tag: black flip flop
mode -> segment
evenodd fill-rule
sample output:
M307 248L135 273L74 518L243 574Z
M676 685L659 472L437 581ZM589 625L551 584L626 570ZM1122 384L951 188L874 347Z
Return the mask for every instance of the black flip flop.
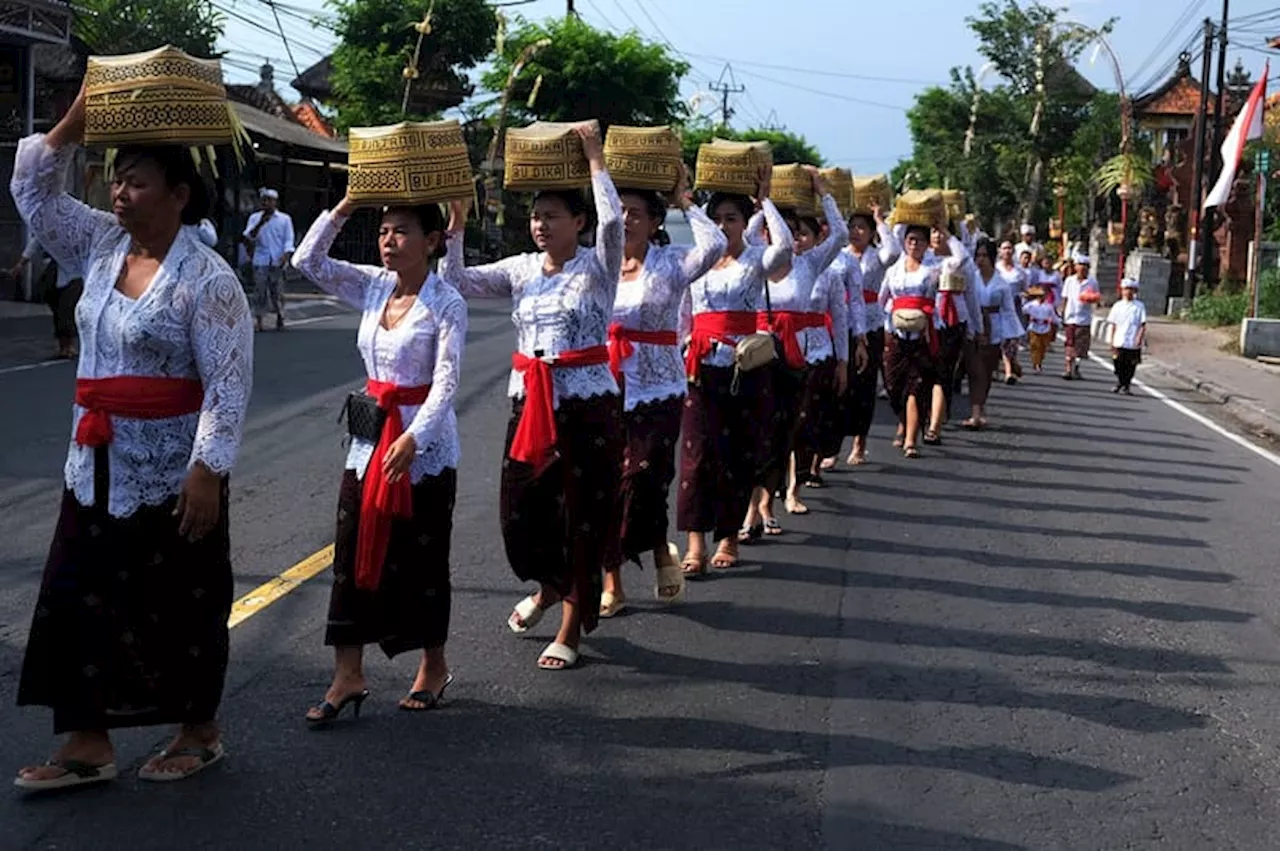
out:
M14 778L14 786L23 790L35 792L65 789L114 780L119 775L114 762L101 765L96 765L78 760L53 758L47 761L45 765L62 769L65 773L53 778L42 780L29 780L20 776Z

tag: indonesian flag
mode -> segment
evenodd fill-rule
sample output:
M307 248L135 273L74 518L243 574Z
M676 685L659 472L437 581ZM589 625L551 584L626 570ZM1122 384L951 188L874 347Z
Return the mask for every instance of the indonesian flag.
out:
M1223 169L1216 183L1204 200L1203 209L1226 204L1247 142L1263 137L1266 88L1266 83L1269 72L1269 62L1266 62L1261 77L1253 88L1246 103L1237 117L1221 148Z

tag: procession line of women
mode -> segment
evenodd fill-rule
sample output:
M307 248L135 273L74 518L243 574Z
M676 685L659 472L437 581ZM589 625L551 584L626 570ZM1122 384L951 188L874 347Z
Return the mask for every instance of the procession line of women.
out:
M469 298L511 298L515 334L498 519L512 571L537 589L514 606L507 626L526 633L559 603L561 622L536 664L554 672L576 666L582 637L626 604L620 567L652 553L657 599L673 604L684 596L684 578L737 564L739 543L782 532L772 501L785 492L791 513L806 512L798 487L821 484L821 466L850 434L860 461L875 404L875 366L885 339L884 375L907 456L914 457L922 416L931 410L939 338L968 340L990 377L1012 301L986 242L969 249L945 230L908 228L903 257L878 208L843 216L816 169L809 172L825 218L778 209L770 199L769 169L761 170L755 196L716 194L703 212L693 205L685 177L672 200L612 183L594 127L576 128L590 165L594 206L577 190L541 191L533 200L529 233L538 251L472 267L462 257L466 206L394 206L381 211L378 267L331 259L328 250L356 207L349 199L315 221L292 261L313 281L362 313L356 342L368 379L344 404L350 443L338 488L334 572L324 643L334 648L334 677L305 722L320 728L360 709L371 693L362 666L364 646L377 643L386 655L420 654L415 675L397 706L406 712L434 710L452 681L445 652L451 609L449 554L460 451L454 402L462 369ZM66 788L116 777L112 728L176 722L177 735L138 772L146 781L184 780L225 755L216 719L227 663L231 591L229 486L252 384L253 319L233 270L184 226L205 213L204 183L187 151L173 145L121 149L111 187L114 215L91 210L61 188L85 123L84 94L51 132L22 140L11 188L22 216L54 257L85 269L85 293L77 315L82 341L63 501L31 628L17 702L53 708L55 731L68 737L46 764L22 768L14 783L32 790ZM694 228L694 246L665 245L661 225L669 200L681 206ZM683 558L668 545L668 492L677 479L677 528L688 536ZM958 333L954 281L968 271L973 289ZM977 426L984 423L979 372L970 374ZM580 245L594 218L593 246ZM929 321L898 321L914 310Z

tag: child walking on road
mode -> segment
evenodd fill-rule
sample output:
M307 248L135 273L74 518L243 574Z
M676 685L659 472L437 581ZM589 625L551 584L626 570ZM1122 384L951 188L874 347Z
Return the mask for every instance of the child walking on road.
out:
M1056 310L1046 299L1046 290L1040 285L1035 285L1026 290L1027 302L1022 310L1028 319L1028 326L1031 363L1036 374L1040 374L1050 344L1054 338L1059 320Z
M1111 392L1131 395L1130 385L1141 359L1141 351L1145 341L1146 323L1146 311L1144 303L1136 297L1140 285L1136 280L1124 279L1121 285L1122 299L1113 306L1108 315L1111 349L1117 383Z

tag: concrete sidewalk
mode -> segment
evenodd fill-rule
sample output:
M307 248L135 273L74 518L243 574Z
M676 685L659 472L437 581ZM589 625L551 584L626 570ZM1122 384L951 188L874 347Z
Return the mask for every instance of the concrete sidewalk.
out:
M1280 442L1280 368L1244 358L1235 353L1238 328L1208 328L1164 317L1152 317L1148 326L1148 346L1139 375L1147 371L1158 372L1174 382L1194 390L1222 407L1223 411L1242 424L1254 435L1271 441Z

